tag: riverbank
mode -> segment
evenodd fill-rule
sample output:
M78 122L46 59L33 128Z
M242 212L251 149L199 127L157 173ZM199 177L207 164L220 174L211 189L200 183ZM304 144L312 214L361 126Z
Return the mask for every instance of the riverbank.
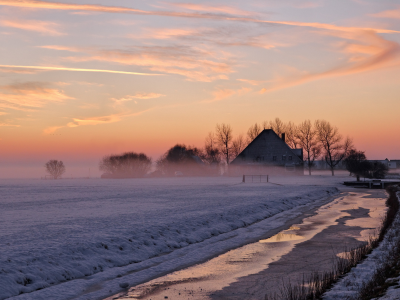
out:
M123 299L127 297L134 299L185 299L189 296L193 299L264 299L265 294L277 294L284 281L298 282L304 274L319 271L330 270L336 259L336 255L344 251L346 247L351 247L362 244L375 228L379 226L381 218L385 211L385 195L380 191L373 191L362 193L358 190L346 189L341 195L330 199L329 203L319 208L314 212L310 210L304 215L302 223L288 222L284 231L268 238L264 237L259 241L228 252L212 259L202 264L179 271L132 288L128 291L107 299Z

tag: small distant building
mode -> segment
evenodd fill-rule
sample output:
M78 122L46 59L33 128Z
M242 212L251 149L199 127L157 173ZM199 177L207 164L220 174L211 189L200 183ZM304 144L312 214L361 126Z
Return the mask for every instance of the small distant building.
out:
M394 160L390 160L391 165L392 166L388 168L393 169L400 169L400 160L392 159Z
M292 149L285 143L285 133L280 137L271 129L265 129L230 163L230 173L233 168L235 173L250 174L264 174L268 175L272 174L293 175L304 175L303 156L303 149Z
M397 165L396 161L392 160L388 161L387 160L387 165L389 170L392 169L397 169Z

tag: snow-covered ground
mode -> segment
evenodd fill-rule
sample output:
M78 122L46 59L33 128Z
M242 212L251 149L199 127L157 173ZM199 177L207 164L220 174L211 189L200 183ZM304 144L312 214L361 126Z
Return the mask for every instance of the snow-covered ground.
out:
M373 277L375 270L384 262L388 260L389 252L394 246L394 245L399 243L400 236L398 236L397 232L400 225L400 212L398 212L396 217L391 226L388 230L383 240L377 248L372 251L365 260L356 266L328 291L324 295L323 299L326 300L351 299L357 299L358 294L363 284L369 282ZM378 299L393 300L400 299L400 277L398 278L389 279L393 282L397 282L397 284L393 284L388 290L385 296ZM400 195L398 192L398 198Z
M163 264L163 268L159 268L145 274L140 280L145 281L186 265L192 264L254 239L266 229L281 226L279 222L263 228L259 224L267 224L272 216L286 212L288 217L294 217L297 213L288 213L306 205L316 205L325 198L338 192L336 188L344 178L327 176L305 176L288 178L270 178L273 183L265 184L240 183L241 178L178 178L111 180L90 179L74 180L0 180L0 245L0 299L90 299L108 296L121 289L117 283L109 284L104 283L138 271L156 265ZM207 256L198 254L206 244L213 246L207 248ZM185 250L191 258L180 258ZM236 242L230 244L234 237Z

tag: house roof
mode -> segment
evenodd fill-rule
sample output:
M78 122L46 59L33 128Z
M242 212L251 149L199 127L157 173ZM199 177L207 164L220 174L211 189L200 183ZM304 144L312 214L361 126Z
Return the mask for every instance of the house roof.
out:
M260 146L267 149L265 151L273 153L278 151L285 152L285 154L293 155L293 157L296 157L302 161L302 158L299 158L298 153L300 151L293 151L296 150L302 150L300 149L292 149L271 129L264 129L254 140L250 142L248 146L230 163L239 163L244 162L240 159L246 156L245 154L249 152L257 152L255 149ZM269 150L268 149L270 145L275 145L275 148L279 149Z

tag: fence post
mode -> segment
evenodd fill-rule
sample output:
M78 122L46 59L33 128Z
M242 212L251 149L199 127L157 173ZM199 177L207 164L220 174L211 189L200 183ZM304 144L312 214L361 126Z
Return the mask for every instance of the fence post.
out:
M242 182L245 183L245 175L243 175L243 177Z
M267 175L267 182L269 182L269 175Z

